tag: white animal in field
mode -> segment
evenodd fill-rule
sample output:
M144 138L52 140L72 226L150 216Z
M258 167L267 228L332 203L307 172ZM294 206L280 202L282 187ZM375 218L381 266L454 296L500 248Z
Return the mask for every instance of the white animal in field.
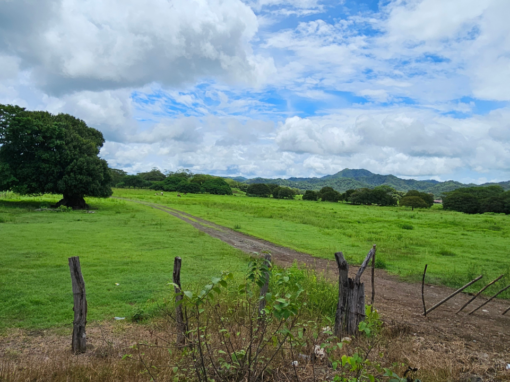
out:
M163 196L163 192L161 192L161 196Z

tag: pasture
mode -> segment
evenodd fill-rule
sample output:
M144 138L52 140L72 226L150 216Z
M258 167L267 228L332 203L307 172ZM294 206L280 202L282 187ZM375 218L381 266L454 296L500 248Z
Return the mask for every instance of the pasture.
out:
M174 256L183 257L182 281L188 287L197 284L202 284L223 271L244 272L246 268L247 256L241 252L160 211L136 204L114 199L86 199L96 213L86 213L82 211L62 212L34 211L58 200L58 196L18 197L12 199L0 198L0 331L10 327L41 329L68 324L72 318L72 293L67 257L79 256L86 285L89 308L89 321L100 320L107 318L141 316L149 314L173 294L167 283L171 282Z
M413 210L409 208L364 206L335 203L236 196L222 196L197 194L178 195L174 192L156 196L152 190L115 189L114 196L134 199L166 205L257 237L319 257L333 259L334 252L342 251L349 262L359 264L364 258L373 243L377 244L378 266L409 281L421 280L424 266L428 263L427 282L459 287L480 274L484 274L484 282L505 273L503 281L487 290L487 295L497 291L502 283L510 283L510 258L507 253L510 233L510 216L489 214L472 215L442 210L441 206L435 206L431 209ZM510 299L510 291L499 296ZM467 291L479 290L480 286L476 285Z
M170 283L174 256L183 257L183 281L189 286L202 284L225 269L238 274L244 272L248 257L238 250L197 230L186 223L163 212L122 199L86 199L96 213L35 211L57 200L59 196L21 197L12 195L0 199L0 234L2 238L0 259L0 327L41 328L60 326L69 322L72 297L67 257L80 256L90 308L89 321L118 317L149 316L170 297ZM437 209L412 211L408 209L262 198L190 194L179 197L174 193L155 196L154 191L117 189L114 196L156 203L169 206L254 236L319 257L332 259L335 251L342 250L351 264L360 263L374 242L378 245L377 266L410 281L420 280L424 265L428 264L427 282L457 287L481 273L487 281L503 273L507 274L501 284L510 282L510 259L506 251L510 230L509 217L497 215L467 215ZM489 294L500 288L499 284L488 289ZM476 285L467 291L479 290L480 286ZM507 291L502 297L510 298Z

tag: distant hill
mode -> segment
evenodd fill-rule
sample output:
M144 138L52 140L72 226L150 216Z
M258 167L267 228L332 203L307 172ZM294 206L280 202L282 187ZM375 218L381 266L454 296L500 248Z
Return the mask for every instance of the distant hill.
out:
M438 197L443 193L459 188L477 186L474 184L465 184L451 180L443 182L432 180L401 179L393 175L382 175L376 174L364 169L345 169L335 174L326 176L319 178L295 178L283 179L279 178L275 179L259 178L240 180L241 176L233 179L250 184L255 183L270 183L307 190L319 190L323 187L327 186L331 187L340 192L344 192L349 189L368 188L373 188L380 185L388 185L400 191L407 191L412 189L432 193ZM499 184L506 190L510 190L510 181L496 183L487 183L480 186Z

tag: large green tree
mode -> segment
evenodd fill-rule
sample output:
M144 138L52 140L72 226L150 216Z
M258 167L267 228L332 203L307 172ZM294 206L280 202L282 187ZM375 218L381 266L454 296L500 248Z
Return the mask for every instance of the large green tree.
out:
M28 111L21 107L9 105L0 105L0 190L10 190L24 195L45 193L62 194L63 198L55 206L63 205L77 209L88 208L84 196L107 197L113 194L110 187L111 177L106 161L97 157L104 142L103 134L95 129L89 127L81 120L67 114L53 115L47 112L35 111Z

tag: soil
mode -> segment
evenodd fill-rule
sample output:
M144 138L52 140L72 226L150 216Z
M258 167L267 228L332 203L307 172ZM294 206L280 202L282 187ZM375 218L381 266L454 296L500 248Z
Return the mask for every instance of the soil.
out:
M467 314L488 298L479 297L460 313L455 313L473 296L466 293L460 293L424 317L421 293L421 285L400 281L397 276L391 275L383 270L375 269L375 279L376 295L374 304L384 321L395 322L407 326L412 334L419 337L434 337L441 343L462 341L467 349L506 355L510 364L510 312L503 316L502 314L510 304L508 300L495 299L472 315ZM273 262L284 267L292 265L296 261L326 274L336 279L338 272L335 261L314 257L312 255L300 252L251 236L239 232L172 208L160 205L148 204L154 208L164 211L190 224L199 230L249 254L260 253L267 251L271 253ZM455 291L451 288L426 284L424 293L426 304L429 308ZM371 294L370 268L362 276L367 294ZM358 267L350 266L349 272L352 277L356 274ZM366 301L370 301L369 295Z

